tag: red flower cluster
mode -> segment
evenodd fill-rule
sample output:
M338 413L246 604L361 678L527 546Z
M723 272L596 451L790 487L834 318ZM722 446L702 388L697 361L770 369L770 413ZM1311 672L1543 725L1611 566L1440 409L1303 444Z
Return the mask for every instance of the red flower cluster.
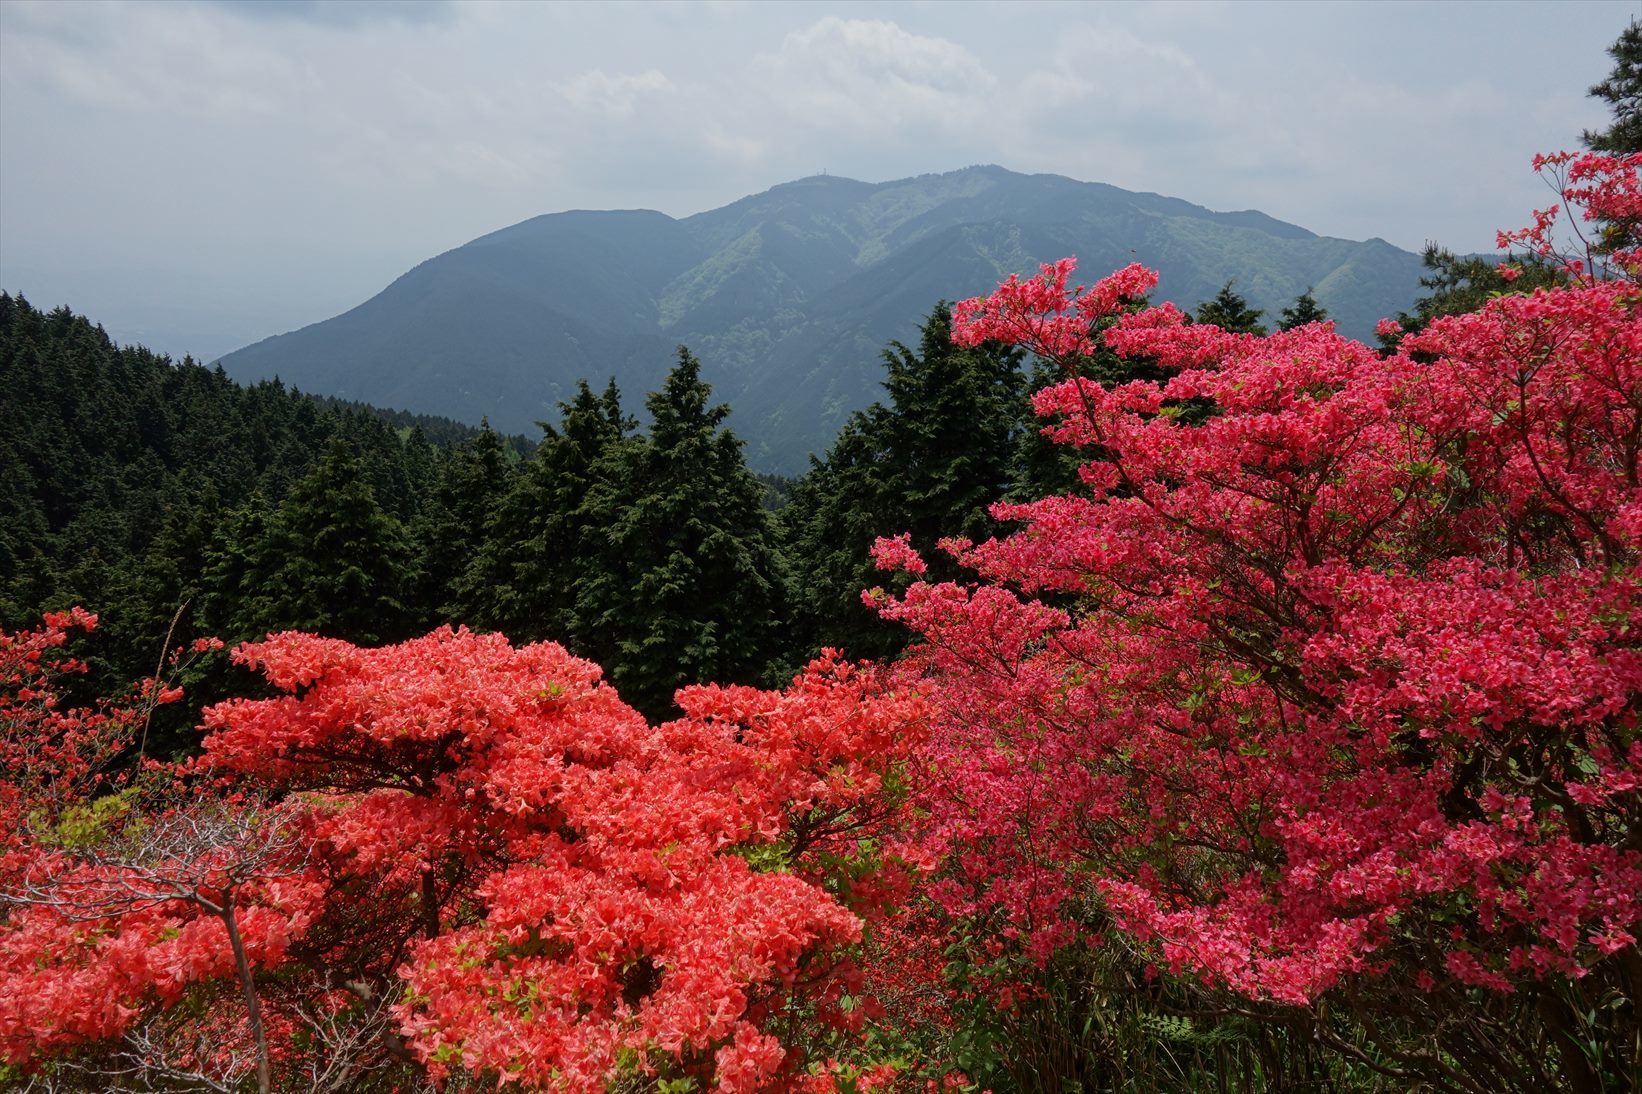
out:
M907 886L909 874L879 848L898 791L884 783L915 739L918 703L883 691L874 672L823 657L782 692L698 686L678 696L686 717L653 729L601 682L598 668L549 643L514 648L501 636L447 630L382 650L291 632L234 651L286 695L226 702L206 711L208 735L194 785L234 830L202 832L193 806L142 822L148 855L62 852L56 874L35 870L11 896L23 906L0 929L0 1048L13 1063L77 1041L115 1037L205 982L234 975L235 951L224 931L237 930L249 985L254 968L285 967L316 996L330 984L377 980L371 996L399 995L397 1031L436 1078L456 1065L538 1089L601 1091L624 1076L692 1077L740 1093L805 1082L809 1062L764 1028L773 1011L812 995L821 1013L869 914ZM202 773L278 806L222 797L199 782ZM182 817L198 838L185 851L156 833L177 828Z
M1562 202L1534 212L1535 224L1521 229L1498 232L1497 245L1501 250L1521 245L1537 256L1558 260L1571 276L1586 283L1599 278L1604 257L1616 268L1633 276L1642 266L1642 242L1635 233L1642 222L1642 152L1616 155L1594 152L1537 155L1532 164L1558 194ZM1617 246L1602 246L1601 233L1591 231L1604 225L1628 226L1629 232ZM1579 210L1579 217L1563 223L1562 209ZM1559 240L1556 235L1561 227L1570 238Z
M1495 989L1554 973L1574 976L1634 941L1642 915L1642 857L1628 836L1642 819L1642 655L1635 626L1642 603L1642 325L1635 282L1586 280L1561 290L1498 298L1476 314L1440 319L1386 358L1319 325L1259 338L1186 323L1171 305L1119 317L1103 337L1110 350L1171 369L1168 380L1103 387L1072 378L1037 395L1059 441L1093 447L1082 494L993 509L1021 531L956 553L984 579L980 586L917 584L883 609L924 636L914 664L935 710L923 836L947 864L933 892L950 914L1002 913L1025 952L1044 955L1077 936L1092 899L1179 969L1256 997L1303 1003L1350 974L1429 967ZM957 309L955 340L1002 338L1069 365L1090 348L1084 332L1124 296L1066 289L1067 261ZM1171 410L1187 399L1213 404L1206 423L1186 425ZM1635 162L1597 190L1620 196L1634 191ZM885 543L879 557L918 569L904 543Z

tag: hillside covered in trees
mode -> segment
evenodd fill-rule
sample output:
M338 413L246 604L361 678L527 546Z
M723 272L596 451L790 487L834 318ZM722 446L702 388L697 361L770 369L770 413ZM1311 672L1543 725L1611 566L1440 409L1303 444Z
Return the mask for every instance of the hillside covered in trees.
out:
M1005 276L1074 253L1091 269L1114 267L1142 254L1159 267L1163 294L1193 308L1232 278L1255 306L1273 314L1309 288L1349 334L1367 337L1377 319L1407 307L1418 293L1419 258L1379 240L1360 242L1321 237L1256 211L1219 213L1176 199L1050 175L1024 175L989 166L874 184L833 176L808 177L681 220L651 211L576 211L544 215L494 232L420 264L365 303L343 315L236 350L220 362L232 377L247 381L277 377L311 391L457 417L520 432L573 396L577 378L613 376L625 391L653 389L675 344L687 344L703 360L704 376L731 406L751 464L760 471L797 474L810 454L821 454L849 414L875 399L875 354L891 340L912 341L917 318L936 300L987 291Z

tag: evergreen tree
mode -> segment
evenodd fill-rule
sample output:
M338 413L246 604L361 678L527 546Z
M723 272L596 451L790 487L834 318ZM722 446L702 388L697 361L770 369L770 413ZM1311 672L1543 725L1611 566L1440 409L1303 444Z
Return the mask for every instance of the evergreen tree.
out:
M1642 24L1633 19L1608 51L1614 62L1614 68L1606 79L1591 87L1589 94L1606 102L1610 107L1614 120L1607 130L1586 132L1582 135L1586 144L1591 150L1620 154L1642 152Z
M674 689L693 682L754 683L764 679L783 606L783 580L771 517L762 506L763 486L743 463L742 442L723 426L730 408L710 403L711 387L700 378L700 363L683 346L663 386L645 400L652 421L646 438L607 447L587 504L571 634L571 649L603 663L625 700L655 718L671 713Z
M1278 330L1287 331L1307 324L1324 321L1328 318L1328 313L1317 302L1313 294L1313 289L1309 286L1295 301L1293 305L1282 310Z
M886 401L852 416L827 454L795 487L792 500L782 513L789 543L799 621L794 629L800 658L825 645L843 648L852 656L893 656L905 643L901 629L887 625L861 603L861 591L884 582L868 553L875 538L909 532L940 578L957 572L935 543L944 537L986 538L997 530L987 508L1009 487L1026 413L1020 353L995 347L968 349L951 344L951 311L943 302L924 321L917 351L895 342L884 352Z
M1258 321L1264 313L1260 310L1251 308L1245 298L1234 290L1234 282L1229 280L1215 296L1199 305L1194 315L1195 322L1215 325L1229 332L1262 335L1268 334L1266 327Z
M1583 134L1586 144L1594 151L1620 155L1642 153L1642 24L1633 19L1608 51L1614 62L1614 68L1606 79L1590 88L1590 95L1603 100L1609 105L1614 119L1609 128L1601 132L1587 131ZM1642 218L1622 217L1602 222L1595 249L1599 255L1642 247Z
M411 620L404 601L414 574L410 545L401 524L378 505L357 450L338 439L315 469L294 484L272 520L257 556L269 573L256 600L261 613L252 617L254 629L268 631L299 629L370 645L407 637Z
M204 553L198 610L203 629L231 644L265 635L273 613L270 601L275 560L270 553L276 543L271 529L276 515L266 497L257 491L243 502L220 515Z
M42 601L48 588L42 572L44 561L42 550L48 534L48 522L39 500L29 489L20 454L4 438L5 430L0 427L0 619L14 620L23 618Z
M475 432L457 423L312 400L273 381L240 388L222 370L114 344L102 329L64 308L42 313L20 298L0 291L0 628L32 626L41 610L84 604L102 618L86 657L94 672L80 681L89 689L109 690L153 671L179 603L190 605L173 640L214 632L226 639L249 638L280 618L274 607L273 513L294 484L310 474L333 440L344 438L356 449L375 499L402 522L412 520L430 490L434 458L421 430L455 441ZM193 709L204 690L190 688ZM365 626L359 634L385 633Z
M822 461L812 457L812 469L795 484L791 499L779 514L792 578L794 621L787 653L795 666L822 647L840 648L851 656L881 656L898 652L905 640L900 630L886 624L861 603L861 591L885 582L871 561L870 548L877 536L898 534L905 519L897 513L890 484L890 456L883 444L884 416L859 412L847 422Z
M208 486L198 502L183 501L164 507L159 530L142 556L135 557L121 573L119 586L103 619L107 625L121 633L133 636L134 653L147 652L146 674L153 674L168 651L187 646L193 639L216 633L204 625L207 608L205 578L215 530L223 520L214 490ZM228 665L226 655L191 661L185 678L171 680L185 686L188 703L159 707L151 713L143 750L150 756L184 755L198 747L198 711L201 706L243 693L244 674Z
M468 566L453 578L450 615L475 625L503 631L516 641L551 639L569 644L584 630L577 625L577 591L585 558L595 551L590 536L604 532L590 506L598 481L623 466L616 452L630 442L636 422L622 412L619 390L612 379L602 394L595 395L583 379L570 403L560 403L561 421L557 429L543 422L544 438L529 463L516 476L486 527L483 544Z
M1482 256L1458 256L1434 243L1427 243L1422 259L1428 272L1419 282L1428 292L1411 311L1396 317L1405 334L1421 330L1438 317L1473 312L1499 293L1528 293L1539 288L1553 288L1566 284L1567 276L1554 264L1530 252L1510 259L1518 275L1508 283L1500 279L1498 262ZM1642 24L1633 19L1608 51L1615 65L1606 79L1591 87L1588 94L1609 103L1614 119L1608 130L1583 132L1584 142L1593 150L1618 154L1642 152ZM1634 222L1603 223L1596 249L1600 254L1621 247L1634 247L1642 237L1642 229ZM1382 348L1390 351L1400 340L1401 334L1380 337Z
M483 551L492 522L513 481L512 458L502 438L485 423L478 435L449 451L441 460L414 530L419 553L417 611L428 622L466 622L466 615L456 593L463 578Z
M178 620L177 642L203 632L196 630L204 611L205 575L210 563L214 529L221 521L220 506L213 490L208 490L196 504L185 501L164 507L160 528L145 551L128 565L126 582L130 593L121 600L126 618L120 621L133 633L162 636L170 629L172 619Z
M1459 256L1433 243L1428 243L1422 256L1427 273L1418 282L1429 292L1417 301L1413 311L1398 314L1397 321L1403 332L1379 337L1383 349L1392 350L1404 334L1422 330L1436 318L1473 312L1500 292L1530 292L1536 288L1561 286L1567 277L1555 266L1533 254L1518 256L1511 261L1519 273L1509 284L1500 277L1498 260L1480 256Z

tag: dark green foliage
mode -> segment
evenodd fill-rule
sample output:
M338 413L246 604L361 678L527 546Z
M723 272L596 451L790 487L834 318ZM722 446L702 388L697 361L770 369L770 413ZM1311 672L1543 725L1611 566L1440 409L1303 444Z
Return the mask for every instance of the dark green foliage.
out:
M188 624L185 633L195 632L207 620L204 578L215 540L224 534L221 507L213 488L207 487L193 504L167 505L163 510L161 526L147 548L124 568L129 587L114 602L125 613L120 622L134 635L155 635L153 655L158 658L158 644L176 619L179 625Z
M1607 79L1590 88L1590 95L1608 102L1614 119L1609 129L1599 132L1587 131L1583 134L1586 144L1595 151L1619 155L1642 153L1642 24L1633 19L1608 51L1615 64ZM1603 222L1593 250L1604 256L1618 250L1633 250L1642 246L1642 221L1633 216Z
M698 681L752 682L764 679L784 609L782 577L763 484L745 469L739 443L723 426L728 408L710 405L698 362L686 354L650 404L650 435L638 438L613 384L598 396L582 384L531 460L518 467L519 446L483 428L443 455L427 441L423 425L448 438L448 423L398 420L369 409L315 401L274 381L238 388L222 372L112 345L100 330L64 310L46 316L5 295L0 298L0 381L10 396L3 404L0 500L0 627L23 627L43 609L82 603L102 614L90 688L107 691L154 670L169 631L173 646L212 633L232 644L281 629L303 629L364 643L389 642L444 620L500 628L519 641L551 638L601 662L636 705L663 714L677 685ZM221 665L195 677L191 698L206 702L239 685Z
M1618 154L1642 152L1642 24L1633 19L1608 51L1614 62L1614 67L1608 77L1590 88L1590 95L1608 102L1614 120L1608 129L1601 131L1586 131L1583 135L1586 145L1593 150Z
M1054 426L1054 421L1038 417L1028 409L1016 445L1013 467L1013 481L1007 493L1011 501L1027 501L1077 491L1081 485L1077 470L1088 457L1069 445L1057 443L1043 433L1044 429ZM1115 378L1121 371L1121 361L1103 346L1095 356L1086 360L1081 376L1100 382L1103 377ZM1026 388L1030 394L1068 378L1063 369L1052 363L1036 358Z
M1419 282L1428 293L1417 301L1412 312L1400 313L1396 319L1406 334L1424 329L1433 320L1443 316L1469 313L1481 307L1491 298L1505 292L1531 292L1534 288L1558 286L1565 283L1566 277L1560 270L1534 255L1516 256L1510 260L1519 273L1514 281L1507 282L1499 275L1499 260L1481 256L1458 256L1435 244L1428 244L1424 253L1424 263L1428 272ZM1379 337L1382 347L1389 350L1399 342L1401 335Z
M840 647L852 656L889 656L905 642L901 629L884 624L861 601L861 590L884 583L868 554L875 538L907 532L929 561L934 580L957 576L956 566L936 546L941 537L987 538L997 530L987 508L1009 487L1019 439L1027 416L1020 352L992 347L965 349L951 344L951 310L941 303L925 321L917 351L895 342L884 353L886 401L853 415L827 454L794 486L792 499L782 513L793 567L797 652L801 657L821 646Z
M486 419L478 427L443 416L419 414L407 411L380 407L362 402L321 395L308 395L317 406L346 414L360 414L375 418L389 425L403 437L409 438L412 431L419 432L434 450L448 450L473 439L479 431L490 428ZM502 437L502 445L516 456L528 457L534 450L535 442L523 434L512 434Z
M300 576L279 568L321 563L320 554L331 549L323 527L290 527L276 543L274 513L335 442L344 442L357 456L352 482L332 481L344 494L326 504L358 504L367 493L398 523L414 518L430 488L436 456L415 420L396 425L364 409L321 404L274 381L241 388L219 370L112 344L102 329L64 309L42 314L21 298L0 293L0 561L0 628L28 626L42 610L83 603L103 619L89 650L94 671L84 688L107 693L154 671L173 618L176 644L205 633L245 638L273 620L313 619L330 611L337 626L353 607L295 609L294 597L335 593L322 579L312 590L276 589L275 582ZM355 619L344 628L354 636L396 632L402 624ZM388 602L403 603L404 589L384 592ZM296 559L271 557L275 549L295 553Z
M762 503L765 509L771 512L777 512L789 502L794 488L798 480L794 477L769 473L756 473L755 476L763 486L764 492Z
M1199 305L1193 317L1196 322L1215 325L1229 332L1265 335L1269 330L1258 321L1264 313L1258 309L1251 308L1245 298L1233 289L1234 281L1227 281L1215 296Z
M1511 255L1509 261L1518 274L1509 283L1499 275L1500 259L1478 255L1459 256L1435 243L1428 243L1421 257L1426 271L1419 283L1425 292L1411 311L1399 313L1397 319L1406 334L1421 330L1441 316L1470 313L1501 293L1525 293L1566 284L1567 277L1555 264L1532 253ZM1585 131L1583 141L1594 150L1620 154L1642 151L1642 23L1632 20L1608 51L1615 63L1608 78L1590 88L1590 94L1609 103L1615 120L1607 131ZM1618 247L1636 245L1638 230L1636 224L1605 224L1595 248L1601 254ZM1401 335L1380 336L1381 349L1390 351L1400 342Z
M444 453L414 529L420 555L416 603L432 608L430 622L460 622L466 614L458 592L483 550L498 510L513 484L515 457L500 436L485 425L479 434Z
M47 560L41 556L50 531L42 499L30 488L31 480L18 446L0 437L0 618L13 621L22 618L30 606L43 602L49 594L51 586L46 582ZM0 421L0 434L9 434L10 422Z
M267 630L258 624L272 617L270 581L277 560L267 557L266 550L274 541L275 511L264 495L257 491L239 505L215 515L212 537L204 549L198 584L198 618L205 631L232 642L260 636Z
M944 1036L950 1057L980 1088L1030 1094L1097 1092L1320 1090L1369 1091L1382 1088L1350 1082L1351 1071L1309 1045L1303 1010L1292 1019L1298 1029L1285 1029L1278 1008L1234 1007L1206 992L1146 974L1142 962L1120 942L1104 947L1065 947L1042 965L1017 955L986 956L958 934L947 948L945 974L957 992L952 1029L924 1033L932 1039ZM1013 1007L996 1006L994 984L1027 983L1033 988Z
M905 644L905 634L884 624L860 602L861 591L885 582L870 561L869 551L876 536L897 534L904 519L889 503L889 455L868 425L870 410L851 418L823 460L814 463L810 472L797 481L790 502L780 513L792 575L792 591L796 617L791 637L794 663L821 647L837 647L853 656L894 651Z
M625 700L655 718L670 715L675 688L693 682L752 683L766 681L782 613L784 585L763 483L745 468L740 441L723 426L729 408L713 404L698 361L682 348L664 386L646 399L652 424L646 436L638 436L613 381L598 395L582 380L556 427L544 424L544 438L485 523L484 542L451 584L450 619L505 632L516 641L554 640L603 666ZM494 485L493 470L477 476Z
M1319 306L1313 294L1312 289L1308 287L1295 301L1293 305L1282 309L1278 330L1287 331L1311 323L1320 322L1328 318L1327 310Z
M404 600L413 586L412 548L401 523L378 505L360 456L346 440L336 439L319 465L294 485L266 525L260 540L249 540L250 564L258 587L241 603L240 624L252 637L279 630L302 630L369 645L409 638L413 613Z
M730 408L710 403L711 387L700 379L700 363L682 346L663 387L645 400L651 421L648 437L610 446L605 457L616 465L595 481L588 503L587 552L581 557L573 645L603 663L626 701L655 718L670 713L673 690L692 682L755 683L764 680L783 611L784 586L772 520L762 504L764 486L745 468L740 441L723 424Z
M561 405L561 424L556 428L543 423L544 437L531 460L521 468L485 525L483 542L462 573L452 578L449 616L458 621L502 631L518 642L551 639L585 648L576 638L584 632L577 614L578 587L585 559L596 551L603 531L592 505L596 486L622 471L621 448L630 441L636 422L622 411L619 392L613 379L599 396L582 380L573 401Z

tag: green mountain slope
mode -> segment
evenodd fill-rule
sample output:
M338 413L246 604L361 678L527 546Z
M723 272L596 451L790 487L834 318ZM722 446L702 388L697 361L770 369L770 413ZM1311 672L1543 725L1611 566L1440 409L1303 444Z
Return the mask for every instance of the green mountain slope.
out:
M1376 320L1408 307L1418 293L1419 257L1378 240L1358 242L1322 237L1255 211L1216 213L1177 199L1048 175L1025 176L991 166L876 184L825 175L798 180L679 221L653 211L571 212L541 216L483 237L419 265L363 305L336 318L243 348L221 359L229 374L244 381L277 375L305 390L478 421L482 415L506 431L529 430L532 421L552 417L579 377L614 378L630 394L656 387L678 343L688 344L704 362L704 376L735 408L734 429L748 440L749 463L763 471L793 472L828 442L847 414L876 398L880 351L889 339L910 340L932 303L988 291L1006 275L1073 253L1089 280L1136 259L1160 270L1158 297L1191 309L1232 279L1250 302L1274 315L1309 286L1346 333L1367 338Z

